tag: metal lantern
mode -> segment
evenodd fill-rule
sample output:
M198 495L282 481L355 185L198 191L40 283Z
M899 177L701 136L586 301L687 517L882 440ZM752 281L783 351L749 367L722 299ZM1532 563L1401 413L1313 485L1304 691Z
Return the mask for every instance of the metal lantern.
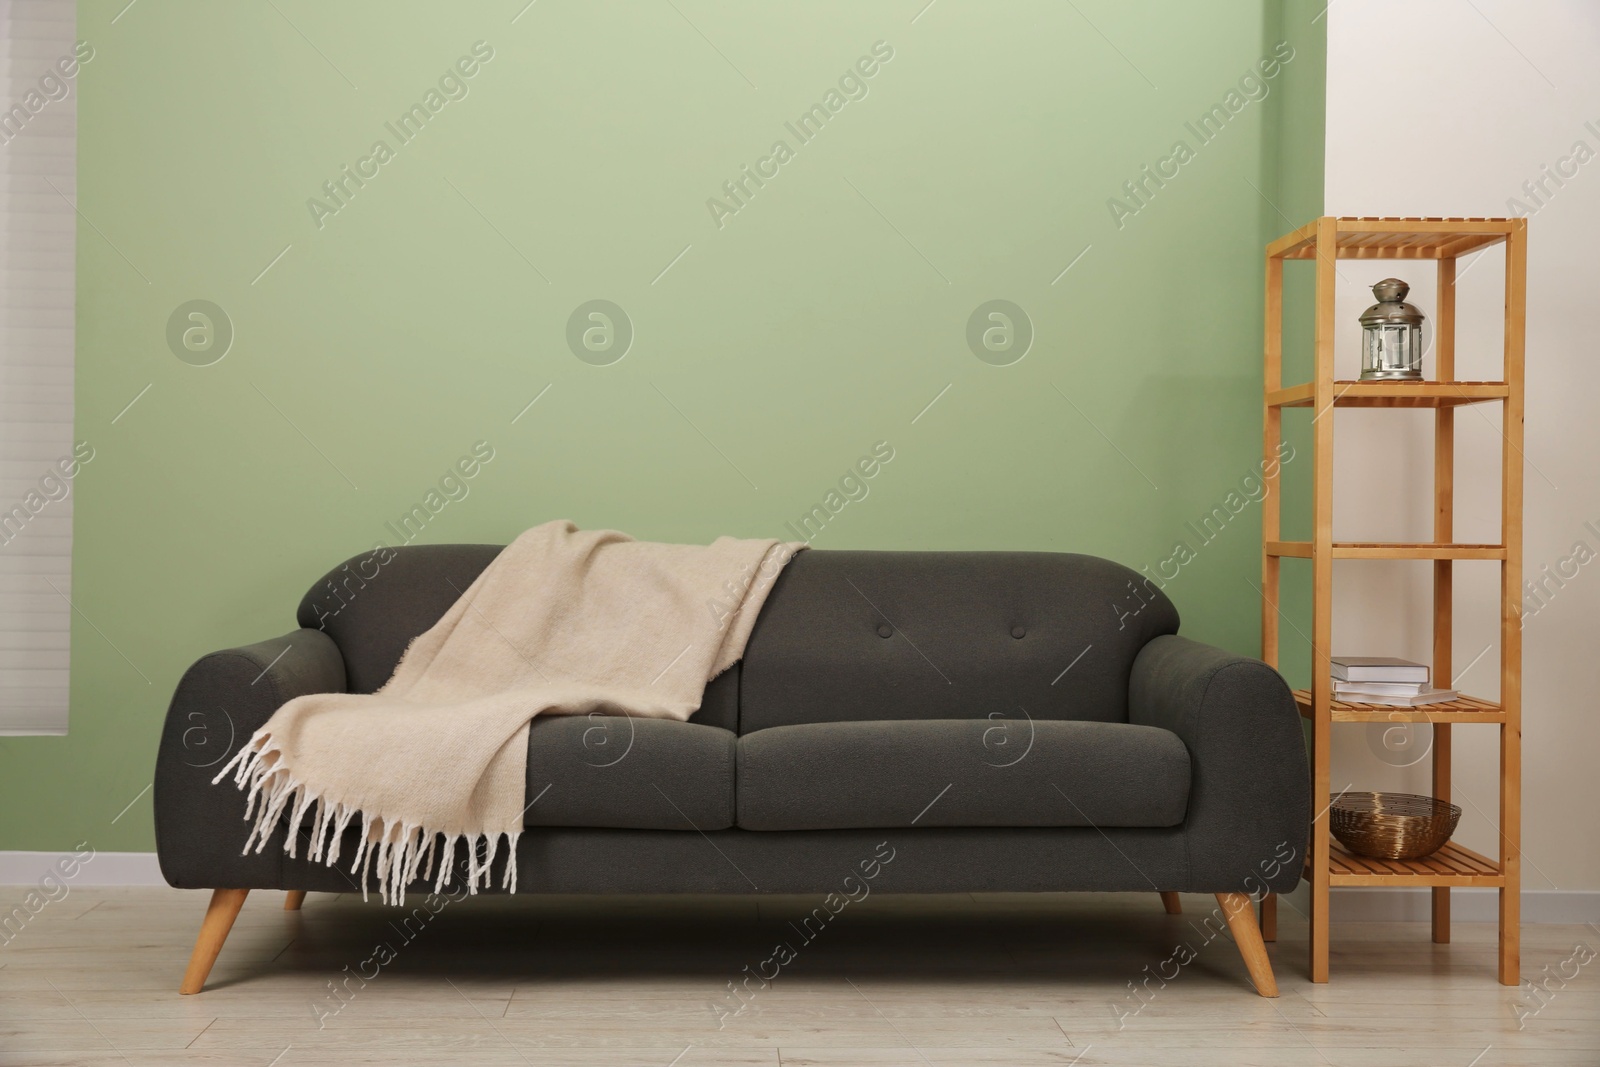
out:
M1421 334L1424 315L1418 308L1404 301L1409 292L1409 284L1396 278L1387 278L1371 287L1378 301L1359 317L1363 330L1362 380L1421 380L1422 339Z

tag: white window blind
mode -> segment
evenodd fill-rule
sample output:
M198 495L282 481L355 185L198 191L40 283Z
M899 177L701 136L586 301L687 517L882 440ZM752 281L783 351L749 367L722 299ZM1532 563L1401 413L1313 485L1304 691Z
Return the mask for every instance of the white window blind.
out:
M75 6L72 0L0 0L0 283L0 733L63 733L67 728L73 475L77 474L73 432L75 176L77 74L82 62L75 50Z

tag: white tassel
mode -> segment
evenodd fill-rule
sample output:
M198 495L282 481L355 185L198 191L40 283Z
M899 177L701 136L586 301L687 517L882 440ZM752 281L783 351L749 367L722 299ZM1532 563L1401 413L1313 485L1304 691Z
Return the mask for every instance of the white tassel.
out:
M319 821L314 833L315 841L311 858L316 862L327 864L331 833L338 811L338 804L324 797L319 799Z
M321 861L330 867L336 865L342 842L341 838L345 820L344 809L342 804L335 804L328 818L327 839Z
M358 846L356 854L353 859L350 873L355 874L359 873L358 868L360 868L369 846L368 832L370 827L370 820L363 814L361 827L358 839Z
M454 863L454 857L457 835L451 834L445 836L445 841L440 860L438 875L434 885L434 892L439 893L444 886L449 882Z
M437 834L426 834L426 844L421 855L428 860L429 865L427 871L422 876L424 880L433 878L438 861L437 847L439 839Z
M400 839L395 848L392 858L391 877L388 884L396 903L403 902L404 885L411 860L409 828L402 827Z
M385 832L380 829L380 836L374 847L373 876L380 890L380 895L384 902L388 902L387 880L388 872L388 861L391 844L387 837L381 835Z
M396 835L390 847L388 875L386 882L387 896L394 899L385 902L398 903L403 900L404 877L409 861L408 849L409 841L407 829L404 825L396 826Z
M403 872L404 854L404 840L390 838L386 848L387 865L384 874L384 891L385 903L397 903L395 885L399 876Z
M265 803L262 791L267 772L261 765L259 759L249 769L249 780L245 818L250 819L254 816L257 802Z
M337 822L330 836L331 848L326 863L330 867L335 865L342 849L343 837L351 820L356 813L354 809L347 807L342 803L338 805Z
M360 859L361 867L359 873L359 880L362 890L363 903L369 900L368 892L369 888L368 865L372 858L372 854L375 850L368 847L365 834L363 834L363 845Z
M507 868L503 881L508 893L515 894L517 890L517 848L521 833L520 829L508 832L508 851Z
M500 834L489 834L487 838L487 855L483 871L485 889L492 888L492 870L499 843Z
M322 852L323 834L325 827L328 807L323 798L318 797L315 802L313 815L310 846L308 850L308 860L312 862L319 862Z
M396 854L395 825L390 822L384 822L382 832L382 842L379 858L379 865L376 874L384 903L390 903L390 893L389 888L392 882L393 869L396 864Z
M307 809L312 805L312 798L307 790L301 789L295 806L291 814L288 825L287 848L287 854L289 858L296 858L300 824L303 822Z
M280 818L285 807L295 794L297 786L285 771L275 772L275 779L269 790L268 798L251 835L256 841L255 853L260 854L265 848L273 828ZM251 839L247 838L246 850Z
M427 850L432 844L424 845L424 833L421 825L414 825L408 834L409 849L411 860L406 870L405 880L407 884L416 880L427 854Z
M404 894L408 886L417 879L420 868L424 858L423 832L421 826L413 824L407 828L405 836L405 847L406 861L402 868L397 888L401 903L404 903Z

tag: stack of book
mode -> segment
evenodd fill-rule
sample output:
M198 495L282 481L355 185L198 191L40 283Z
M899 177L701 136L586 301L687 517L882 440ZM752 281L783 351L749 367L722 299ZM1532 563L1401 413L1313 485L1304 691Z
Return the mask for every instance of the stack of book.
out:
M1347 702L1388 706L1411 707L1455 700L1459 696L1455 690L1431 688L1429 668L1425 665L1406 660L1389 657L1335 657L1330 661L1335 699Z

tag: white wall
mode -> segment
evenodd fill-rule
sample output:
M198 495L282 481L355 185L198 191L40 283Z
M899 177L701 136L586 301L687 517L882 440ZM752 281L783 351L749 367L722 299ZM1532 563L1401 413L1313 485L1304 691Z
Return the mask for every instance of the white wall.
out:
M1512 197L1529 208L1525 505L1525 575L1531 579L1573 552L1575 541L1600 551L1600 184L1600 7L1588 0L1334 0L1329 10L1326 211L1333 215L1490 216L1522 214ZM1600 563L1597 557L1524 622L1524 884L1526 890L1598 891L1600 883ZM1336 434L1335 539L1431 539L1431 413L1339 412ZM1334 652L1428 656L1430 615L1428 564L1346 562L1336 565ZM1458 413L1456 540L1498 542L1499 405L1482 405ZM1463 690L1488 696L1498 692L1497 564L1459 563L1454 657L1458 672L1488 649L1457 681ZM1491 249L1479 262L1463 261L1459 292L1458 378L1497 378L1503 305L1503 249ZM1456 799L1465 809L1458 840L1488 854L1495 853L1497 750L1493 726L1456 728ZM1385 750L1382 728L1345 727L1335 734L1334 784L1428 792L1427 761L1396 767L1418 756ZM1412 300L1431 316L1434 300L1433 266L1403 261L1374 265L1341 262L1339 378L1358 375L1358 315L1372 300L1365 286L1391 273L1413 282ZM1573 153L1580 141L1589 160L1535 201L1523 188Z

